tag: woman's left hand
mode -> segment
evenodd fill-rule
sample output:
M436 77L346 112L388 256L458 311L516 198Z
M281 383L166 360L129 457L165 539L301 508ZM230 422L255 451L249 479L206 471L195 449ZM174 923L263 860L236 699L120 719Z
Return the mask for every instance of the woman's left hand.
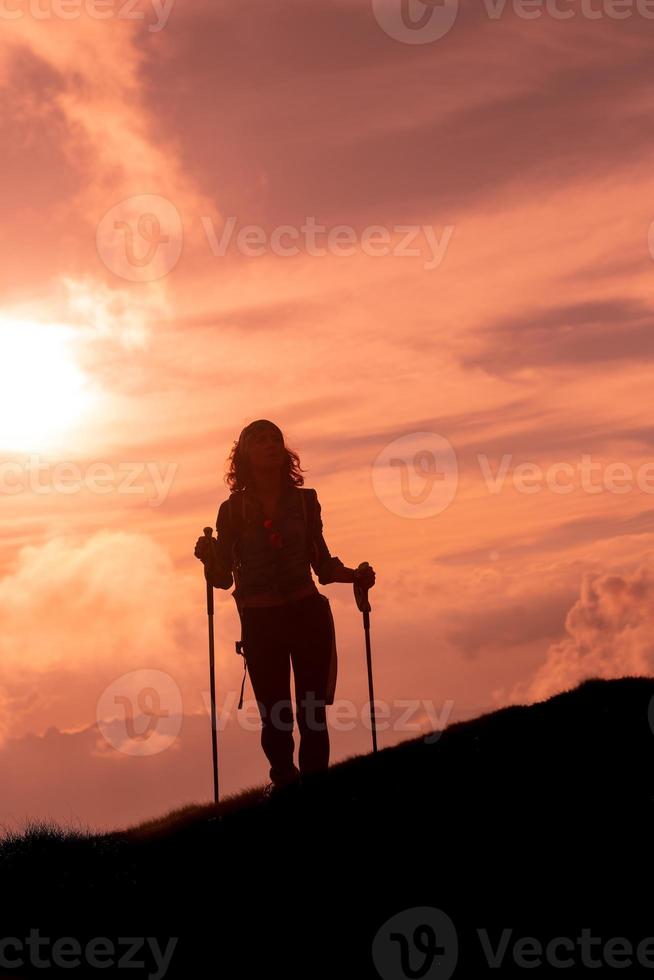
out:
M368 589L374 586L376 577L375 572L372 566L368 565L362 569L358 567L355 571L355 577L354 581L356 585L364 589Z

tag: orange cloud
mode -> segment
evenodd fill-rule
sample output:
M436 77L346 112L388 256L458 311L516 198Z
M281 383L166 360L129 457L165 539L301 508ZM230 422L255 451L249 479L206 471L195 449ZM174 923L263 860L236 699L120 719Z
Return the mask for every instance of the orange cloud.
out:
M26 546L20 550L15 569L0 581L0 617L4 625L0 641L0 683L4 688L3 735L31 730L42 731L50 724L72 729L95 719L95 709L105 687L127 672L146 667L173 672L180 682L180 645L186 638L195 641L197 624L190 619L197 605L189 577L177 573L167 552L146 534L102 530L81 541L71 537L57 537L40 546Z

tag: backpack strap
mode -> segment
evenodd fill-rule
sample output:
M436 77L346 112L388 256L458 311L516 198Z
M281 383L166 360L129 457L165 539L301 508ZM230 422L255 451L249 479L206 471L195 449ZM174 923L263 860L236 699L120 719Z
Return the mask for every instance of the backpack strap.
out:
M232 543L231 551L232 567L237 589L238 589L238 573L240 569L240 539L246 519L245 497L244 492L240 491L241 503L240 514L237 506L236 493L231 493L228 499L228 507L230 531Z
M307 512L305 496L305 492L302 488L298 488L300 492L300 496L302 507L303 516L305 527L306 528L308 523L307 518Z
M299 488L299 493L301 501L303 518L306 537L307 555L310 555L310 535L309 530L311 526L311 522L309 520L307 512L307 505L306 496L307 492L304 488Z

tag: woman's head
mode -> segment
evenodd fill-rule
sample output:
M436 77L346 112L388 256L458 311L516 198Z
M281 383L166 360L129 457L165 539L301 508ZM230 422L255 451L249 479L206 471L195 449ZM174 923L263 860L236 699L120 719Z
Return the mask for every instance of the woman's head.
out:
M260 419L251 423L243 429L238 440L234 443L229 459L230 467L225 479L231 490L240 490L252 483L253 468L265 470L269 468L282 467L282 482L296 486L304 483L298 454L286 447L283 434L277 425L267 419Z

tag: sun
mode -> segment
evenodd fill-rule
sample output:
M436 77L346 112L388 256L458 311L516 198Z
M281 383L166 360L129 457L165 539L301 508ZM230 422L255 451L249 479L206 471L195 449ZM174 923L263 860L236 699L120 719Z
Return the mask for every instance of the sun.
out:
M63 324L48 324L0 316L0 452L45 452L55 450L68 433L84 419L93 401L88 379L77 364L72 351L73 330Z

